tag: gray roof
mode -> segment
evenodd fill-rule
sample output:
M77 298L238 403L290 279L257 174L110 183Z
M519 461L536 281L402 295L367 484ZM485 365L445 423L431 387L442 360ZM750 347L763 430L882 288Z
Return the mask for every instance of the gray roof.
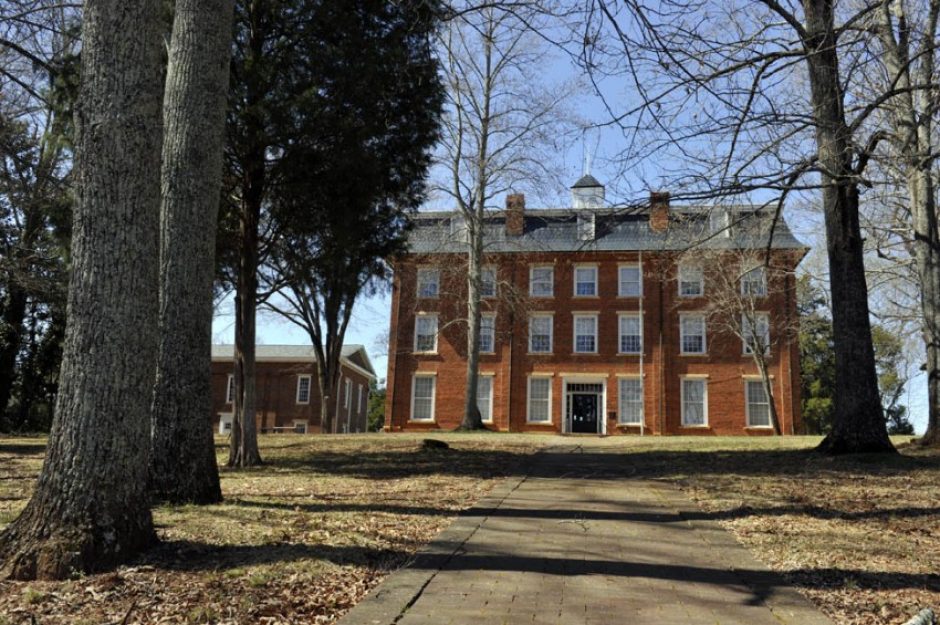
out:
M712 249L739 249L765 247L769 236L773 212L749 205L737 205L732 207L690 206L675 206L670 209L670 226L665 232L656 232L649 228L649 207L626 209L526 209L523 235L507 235L505 231L505 211L494 211L488 216L484 227L486 252L632 251L684 250L693 247ZM464 252L466 246L451 228L451 219L457 216L456 212L419 212L409 239L410 252L420 254ZM776 249L808 249L793 234L782 216L773 228L772 247ZM578 236L578 216L595 214L595 236L593 240L581 240ZM712 231L710 215L717 210L726 211L731 223L730 230L718 227Z
M306 345L256 345L256 361L303 361L316 362L316 353L312 346ZM212 344L211 349L211 359L216 360L230 360L234 358L234 344ZM363 345L359 344L347 344L342 346L341 357L345 364L349 364L348 359L354 354L361 351L364 356L364 361L369 364L368 370L374 375L370 361Z
M595 178L589 174L585 174L571 187L572 189L590 187L602 187L603 185Z

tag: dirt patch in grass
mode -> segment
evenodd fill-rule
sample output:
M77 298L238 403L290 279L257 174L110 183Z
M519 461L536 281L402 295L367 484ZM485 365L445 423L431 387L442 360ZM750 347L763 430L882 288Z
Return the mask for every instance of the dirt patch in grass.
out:
M127 624L232 624L328 623L339 617L390 572L407 563L417 549L493 487L497 480L519 470L520 462L547 440L541 437L465 434L434 436L447 439L452 449L436 451L421 450L421 436L265 436L260 439L266 466L244 471L222 470L223 504L211 506L159 506L153 512L162 544L133 563L108 574L85 576L64 582L0 582L0 625L98 625L121 622L127 614ZM25 504L41 465L44 441L37 439L0 439L0 527L13 520ZM219 438L219 459L225 460L224 442Z

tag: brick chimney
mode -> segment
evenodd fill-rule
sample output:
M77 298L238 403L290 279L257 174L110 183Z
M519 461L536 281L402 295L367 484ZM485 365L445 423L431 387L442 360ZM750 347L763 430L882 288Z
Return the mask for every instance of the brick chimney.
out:
M525 198L524 194L518 193L506 195L506 204L505 225L506 235L518 236L522 235L524 231L525 203Z
M659 232L663 232L668 229L669 223L669 216L670 192L663 192L651 191L650 196L650 209L649 224L652 231Z

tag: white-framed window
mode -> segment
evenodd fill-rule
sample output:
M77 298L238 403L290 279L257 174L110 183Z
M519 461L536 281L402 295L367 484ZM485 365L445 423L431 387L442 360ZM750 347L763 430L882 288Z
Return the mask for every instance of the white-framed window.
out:
M234 417L233 413L220 413L220 418L218 432L220 434L229 434L232 432Z
M576 314L574 317L574 335L573 340L575 353L597 353L597 321L598 319L596 314Z
M434 421L435 415L436 377L432 375L415 374L413 378L411 420L416 421Z
M574 296L579 297L590 297L597 296L598 292L597 285L597 266L575 266L574 271Z
M497 292L496 267L482 267L481 274L480 295L487 298L496 296Z
M551 353L553 348L553 316L548 314L530 315L529 322L529 353Z
M766 313L754 313L752 326L752 320L746 313L742 315L743 354L750 355L754 353L754 347L762 348L765 355L769 354L770 350L770 330L769 315Z
M746 407L747 427L772 427L769 402L762 380L745 380Z
M743 273L741 280L741 294L747 296L765 296L767 293L767 285L765 268L760 266Z
M440 269L424 267L417 270L417 293L419 298L437 298L439 294L440 280Z
M681 417L682 425L687 427L706 426L708 422L707 397L707 380L698 378L681 378Z
M553 297L554 269L552 266L534 266L530 268L530 295L536 297Z
M578 240L585 241L595 240L596 222L596 215L592 212L583 212L578 214L577 221Z
M527 421L534 423L550 423L552 419L551 415L552 383L552 377L546 377L530 376L528 380L527 409Z
M437 350L438 318L436 314L423 314L416 317L415 326L415 337L414 352L435 353Z
M729 238L731 234L730 219L731 215L727 209L716 207L709 212L710 233L725 238Z
M450 233L453 240L461 242L468 242L469 238L469 231L466 220L461 214L450 218Z
M641 352L643 348L642 343L642 326L640 314L626 313L619 314L619 335L618 352L625 354L636 354Z
M620 378L618 385L619 404L618 417L618 423L625 425L640 425L643 421L643 411L644 407L642 378L638 377L630 377L628 378Z
M621 265L618 269L618 297L637 297L641 296L642 290L642 274L640 265L635 264L629 265Z
M687 264L683 264L679 266L678 277L678 294L682 297L697 297L704 295L704 276L703 269L699 266Z
M477 405L480 412L482 421L487 422L492 422L493 388L493 376L486 376L482 375L477 377Z
M363 405L363 388L364 388L362 384L358 384L358 395L357 410L357 414L362 414L364 406Z
M300 434L306 434L307 432L308 424L307 420L294 419L292 423L294 432Z
M480 331L478 343L480 353L493 353L495 350L495 314L482 314L480 318Z
M309 404L310 400L311 380L311 375L299 375L297 379L296 396L296 404Z
M705 354L707 349L706 340L706 325L705 316L700 314L682 314L679 319L680 327L680 353L685 354Z
M233 374L229 374L227 378L226 391L226 403L231 405L234 401L235 395L235 383Z
M351 406L352 386L352 380L348 378L345 379L344 408L349 410Z

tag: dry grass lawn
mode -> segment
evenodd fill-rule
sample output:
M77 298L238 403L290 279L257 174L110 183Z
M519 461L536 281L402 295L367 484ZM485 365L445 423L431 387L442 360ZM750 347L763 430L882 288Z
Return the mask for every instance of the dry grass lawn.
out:
M157 507L154 514L162 544L133 564L114 573L81 577L62 583L0 582L0 625L39 624L100 625L110 623L187 623L256 624L333 622L388 573L406 563L415 550L491 488L499 478L516 473L525 457L546 443L565 439L520 435L443 435L453 451L421 452L419 435L309 436L262 436L262 453L269 464L256 470L222 472L225 503L206 507ZM907 447L898 458L823 458L809 451L818 438L772 439L633 438L577 439L579 443L616 448L638 477L676 482L700 505L699 515L719 519L765 563L781 571L838 623L850 625L898 624L923 606L940 606L940 455ZM42 460L43 439L0 439L0 527L12 520L25 503Z

